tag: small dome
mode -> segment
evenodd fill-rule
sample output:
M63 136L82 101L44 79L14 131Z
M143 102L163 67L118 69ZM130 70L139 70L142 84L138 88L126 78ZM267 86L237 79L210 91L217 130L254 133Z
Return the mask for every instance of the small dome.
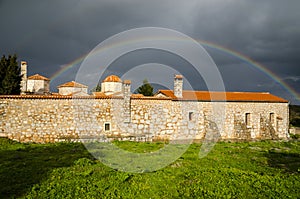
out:
M107 77L102 81L105 82L122 82L122 81L118 76L114 75L111 75Z

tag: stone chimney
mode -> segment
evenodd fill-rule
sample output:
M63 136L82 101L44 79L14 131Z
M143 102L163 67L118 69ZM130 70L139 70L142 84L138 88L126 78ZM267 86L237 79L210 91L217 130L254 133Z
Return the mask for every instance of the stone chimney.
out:
M131 86L131 81L129 80L124 80L123 83L123 92L124 102L123 106L124 110L124 122L129 123L131 120L131 98L130 100L131 94L130 90Z
M182 97L183 87L183 76L181 75L175 75L174 78L174 95L178 98L182 98L183 96Z
M21 81L20 86L21 86L20 90L21 88L21 94L24 94L27 90L27 62L25 61L21 61L21 75L23 75Z

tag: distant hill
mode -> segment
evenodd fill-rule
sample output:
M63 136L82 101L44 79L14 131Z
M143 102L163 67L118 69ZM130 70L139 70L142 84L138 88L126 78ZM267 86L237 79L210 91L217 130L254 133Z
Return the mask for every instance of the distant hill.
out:
M297 127L300 127L300 106L298 105L290 105L289 108L290 121L290 125Z

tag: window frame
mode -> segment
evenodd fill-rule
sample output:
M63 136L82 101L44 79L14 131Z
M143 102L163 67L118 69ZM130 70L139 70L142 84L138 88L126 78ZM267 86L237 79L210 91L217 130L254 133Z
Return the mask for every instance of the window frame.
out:
M245 123L247 128L251 128L251 113L247 112L246 114L245 112Z
M189 111L188 114L188 120L190 121L194 121L194 112L193 111Z
M111 123L109 122L105 122L104 125L104 131L107 132L111 131ZM108 125L108 129L106 128Z

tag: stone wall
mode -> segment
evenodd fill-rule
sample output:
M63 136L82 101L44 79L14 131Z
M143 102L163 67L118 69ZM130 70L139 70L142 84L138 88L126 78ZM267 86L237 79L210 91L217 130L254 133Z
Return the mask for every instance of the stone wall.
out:
M111 99L107 98L103 99L83 98L74 99L70 98L61 98L41 97L38 99L28 97L20 98L9 97L0 99L0 135L23 142L55 142L65 140L86 140L95 139L103 141L107 141L112 139L146 141L159 140L185 140L209 138L248 140L253 139L286 139L288 130L288 103L228 102L206 102L184 101L175 101L168 99L143 98L131 99L129 103L122 98ZM124 118L128 118L128 105L130 105L130 120ZM246 113L249 117L247 125ZM273 114L272 121L270 119L270 114ZM127 103L126 107L123 103Z
M300 134L300 128L298 127L292 127L289 129L289 133L292 134Z

